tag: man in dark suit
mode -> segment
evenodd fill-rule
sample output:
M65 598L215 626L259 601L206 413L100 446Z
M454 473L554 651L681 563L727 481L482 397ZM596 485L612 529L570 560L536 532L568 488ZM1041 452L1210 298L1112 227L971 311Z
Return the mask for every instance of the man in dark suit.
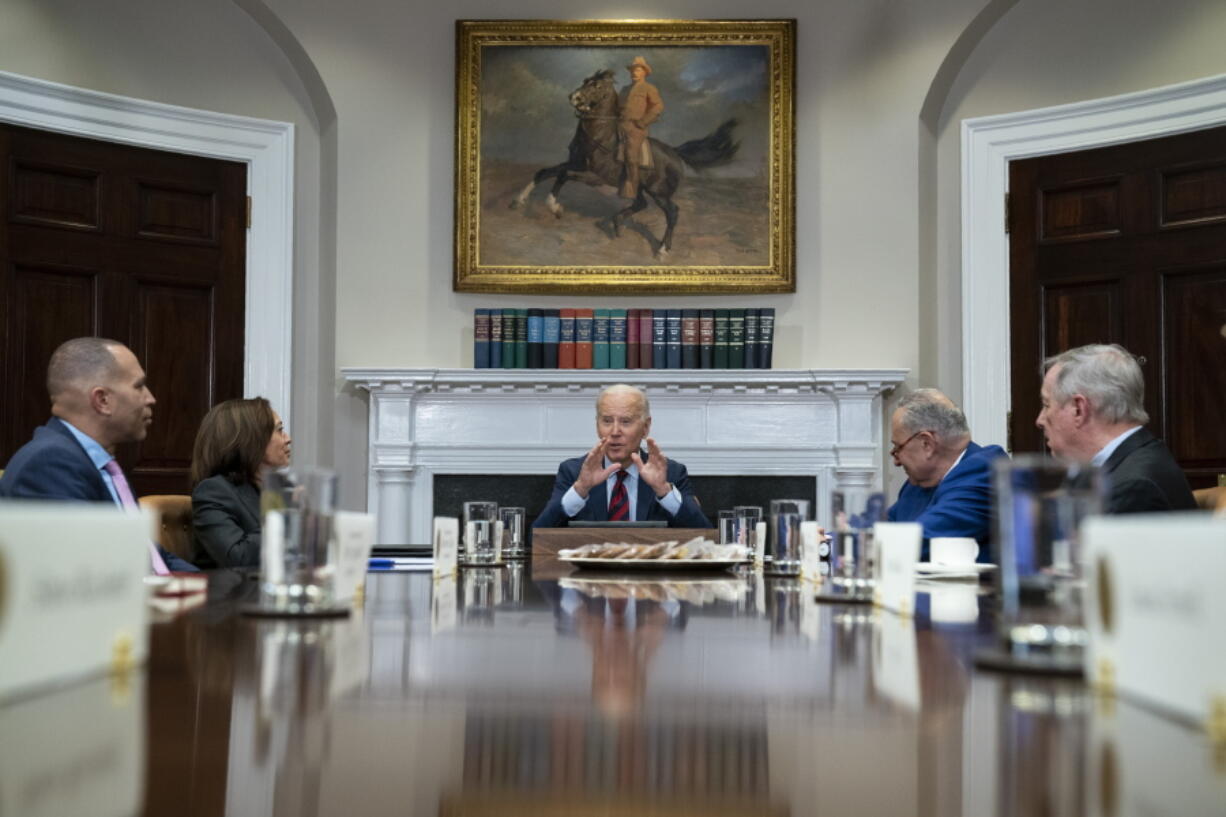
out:
M924 550L920 558L927 559L928 540L935 537L972 537L985 546L990 538L992 461L1007 454L997 445L981 446L972 441L965 415L946 395L935 389L916 389L904 397L894 411L891 424L892 446L890 453L896 464L904 469L908 479L887 515L889 521L916 521L923 526ZM980 547L979 561L991 561L987 548Z
M151 421L154 398L147 385L145 373L132 352L118 341L90 337L68 340L53 353L48 368L47 383L52 405L52 418L35 432L33 439L13 454L0 480L0 497L76 501L107 502L131 509L137 504L113 453L120 443L144 440ZM155 567L192 571L197 568L158 548L150 555Z
M685 466L665 458L650 433L651 418L648 400L639 389L626 385L616 385L604 389L597 398L596 426L599 442L585 456L566 460L559 467L551 500L534 523L534 528L563 526L569 522L616 520L666 520L670 527L710 528L711 524L695 502ZM645 455L639 448L645 440L647 448Z
M1137 361L1120 345L1086 345L1046 359L1041 393L1042 407L1035 424L1044 431L1048 446L1061 459L1100 466L1107 482L1108 496L1105 510L1110 514L1196 509L1196 503L1182 471L1164 444L1142 427L1149 419L1144 407L1144 379Z

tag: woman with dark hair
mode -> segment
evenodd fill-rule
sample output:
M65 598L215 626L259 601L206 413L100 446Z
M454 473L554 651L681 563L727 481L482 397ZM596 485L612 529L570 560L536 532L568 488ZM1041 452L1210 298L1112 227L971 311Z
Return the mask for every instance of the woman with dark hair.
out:
M261 529L260 496L262 468L282 468L289 464L292 442L279 417L265 398L233 399L218 404L204 417L195 440L191 470L194 544L193 561L200 568L255 566L260 564Z

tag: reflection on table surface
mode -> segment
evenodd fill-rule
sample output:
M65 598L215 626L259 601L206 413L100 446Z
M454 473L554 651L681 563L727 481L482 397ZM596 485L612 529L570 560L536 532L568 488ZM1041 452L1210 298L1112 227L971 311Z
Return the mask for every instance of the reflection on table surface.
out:
M982 673L971 664L972 651L991 639L990 600L972 583L924 583L912 620L864 607L818 604L810 584L749 574L638 579L580 574L540 580L525 566L464 570L458 578L435 582L428 573L370 573L364 607L348 618L291 621L247 618L237 608L254 595L255 581L235 572L214 575L208 604L154 626L148 670L126 678L106 679L0 706L0 814L297 815L745 815L1222 814L1226 809L1226 753L1198 732L1126 703L1096 697L1078 682Z

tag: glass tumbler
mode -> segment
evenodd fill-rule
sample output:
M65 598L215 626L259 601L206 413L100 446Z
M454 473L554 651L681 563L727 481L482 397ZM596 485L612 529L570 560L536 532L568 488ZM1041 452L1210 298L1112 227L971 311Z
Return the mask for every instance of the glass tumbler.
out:
M522 507L500 507L499 512L499 517L503 525L504 537L502 552L503 557L507 559L521 559L527 556L524 540L524 523L526 516L526 509Z
M337 489L337 475L331 470L320 468L267 470L263 478L261 505L264 516L264 536L261 551L261 607L266 610L295 614L308 614L331 607L334 599L334 578L336 563L333 529L333 519Z
M778 574L789 575L799 575L801 571L802 557L802 548L801 523L809 518L810 503L806 500L794 499L779 499L771 501L768 531L768 536L772 560L771 571Z
M468 564L491 564L495 562L496 553L494 537L498 518L498 507L495 501L470 501L464 503L464 562Z

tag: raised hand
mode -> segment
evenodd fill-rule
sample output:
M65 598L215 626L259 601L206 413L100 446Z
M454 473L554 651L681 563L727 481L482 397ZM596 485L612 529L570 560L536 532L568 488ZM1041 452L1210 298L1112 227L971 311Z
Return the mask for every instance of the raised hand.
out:
M649 458L645 463L638 452L632 453L632 459L638 468L640 478L654 490L656 497L662 497L672 489L667 480L667 470L668 460L663 454L653 438L647 436L646 441Z
M615 463L607 468L603 466L606 443L606 439L602 438L593 449L586 454L578 476L573 486L575 490L581 497L586 498L593 487L606 481L615 472L619 470L621 466Z

